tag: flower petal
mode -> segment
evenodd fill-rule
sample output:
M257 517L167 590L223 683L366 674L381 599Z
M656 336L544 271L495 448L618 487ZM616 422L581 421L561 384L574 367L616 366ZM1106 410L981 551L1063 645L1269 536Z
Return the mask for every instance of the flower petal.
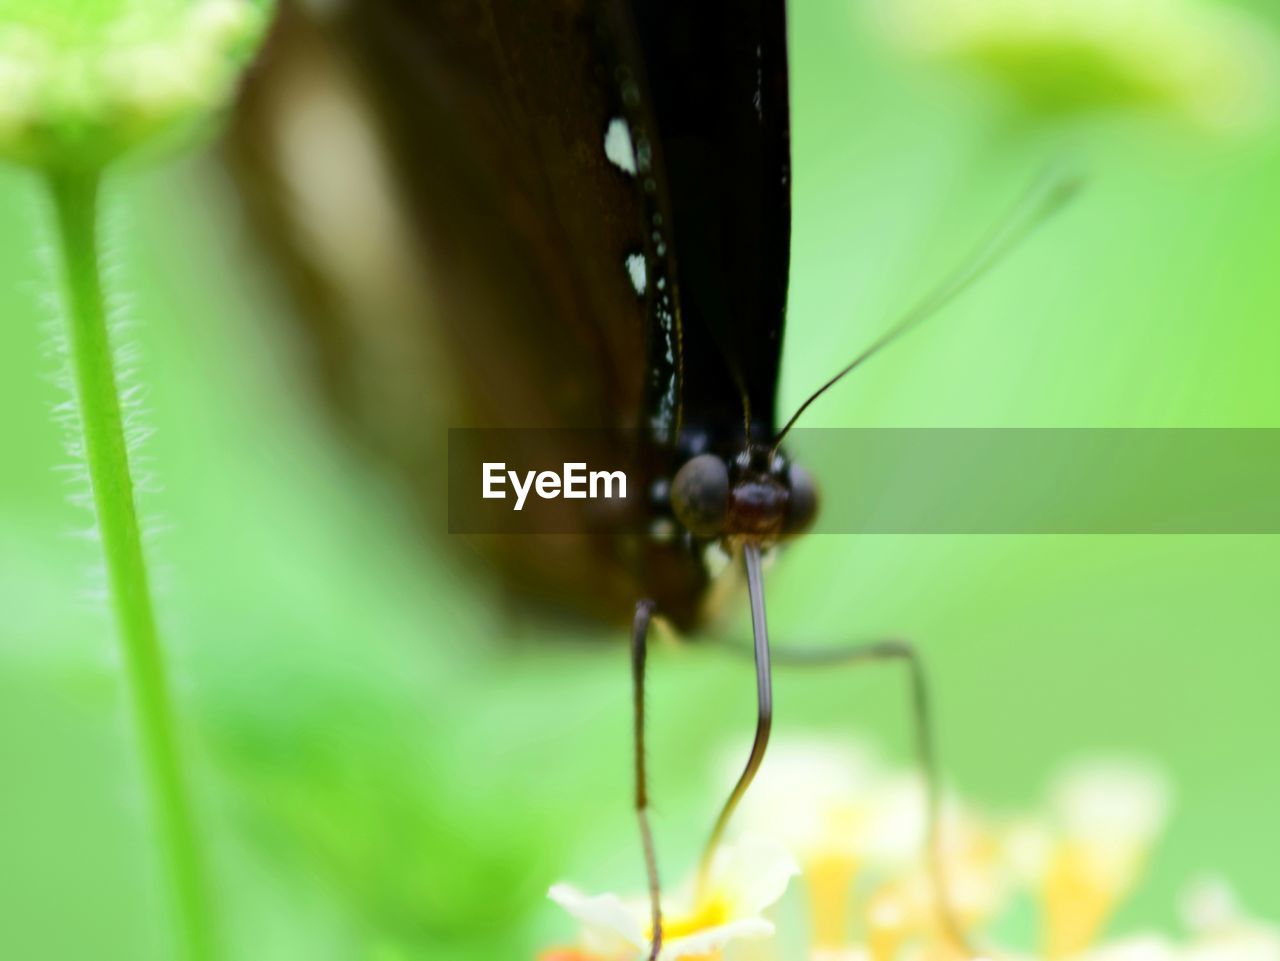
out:
M1081 763L1067 769L1056 782L1051 792L1051 804L1069 836L1107 842L1148 843L1160 832L1166 819L1170 802L1170 790L1165 779L1153 768L1134 761L1111 759L1102 759Z
M1152 934L1141 934L1114 941L1089 951L1085 956L1086 961L1175 961L1178 951L1173 943L1160 935Z
M773 935L775 929L772 923L762 918L755 917L737 919L678 938L664 944L659 956L660 961L675 961L679 959L705 956L724 947L731 942L741 940L756 940Z
M608 953L628 948L643 949L648 946L648 940L635 911L614 894L587 895L569 884L556 884L548 891L548 897L583 924L585 938L593 951Z
M730 916L736 918L757 915L780 899L785 893L791 879L801 873L796 860L783 845L773 840L753 839L738 842L723 848L718 854L712 869L713 885L725 893L730 903Z

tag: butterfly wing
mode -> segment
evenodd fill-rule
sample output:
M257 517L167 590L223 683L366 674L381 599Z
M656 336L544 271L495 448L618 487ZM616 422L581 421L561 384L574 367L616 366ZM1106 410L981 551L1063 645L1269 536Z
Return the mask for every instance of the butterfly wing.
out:
M761 436L771 434L786 304L790 241L790 152L786 12L782 0L752 0L748 2L651 0L634 5L634 20L662 155L663 178L672 214L672 235L679 280L684 353L683 412L686 423L719 434L728 428L740 445L744 391Z
M291 8L237 117L232 149L250 214L299 294L309 342L336 410L399 472L433 513L445 498L443 426L619 428L664 420L668 444L680 420L721 431L741 423L740 381L758 416L771 417L785 295L788 228L785 19L781 3L446 0L360 0L319 21ZM562 538L500 538L470 543L520 594L617 617L642 593L668 595L677 620L689 624L707 581L700 568L666 550L638 565L634 547L587 532Z

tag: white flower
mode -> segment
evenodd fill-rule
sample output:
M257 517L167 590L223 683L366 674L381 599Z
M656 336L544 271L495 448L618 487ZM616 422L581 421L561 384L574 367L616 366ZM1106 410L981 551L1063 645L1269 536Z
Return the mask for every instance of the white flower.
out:
M701 961L966 961L949 921L956 921L970 944L991 945L993 959L1013 961L1280 961L1280 928L1246 917L1227 884L1213 879L1196 886L1183 903L1191 940L1145 934L1098 942L1113 911L1134 886L1152 844L1168 816L1170 792L1162 775L1148 766L1130 761L1095 760L1071 766L1055 779L1042 811L1011 818L984 816L956 802L947 807L941 854L952 918L941 914L935 884L918 847L923 844L920 778L882 771L870 752L836 742L784 742L766 764L743 812L756 831L791 842L804 872L798 895L808 910L808 924L785 932L777 939L762 911L780 898L798 867L779 847L756 842L722 850L701 897L681 901L664 915L663 960ZM613 895L591 896L558 884L550 896L583 923L583 949L561 949L542 955L542 961L644 961L649 951L649 905L642 899L627 902ZM1040 915L1039 944L1004 945L988 939L1031 906ZM789 903L783 917L792 922L801 917Z
M1231 886L1220 878L1203 879L1190 887L1183 900L1183 915L1188 927L1197 937L1184 952L1182 961L1280 961L1280 930L1274 925L1249 918L1243 911Z
M678 900L676 909L664 907L661 961L707 955L734 941L766 938L774 934L774 926L762 913L780 899L799 869L792 857L779 845L761 841L744 841L722 848L713 860L704 890ZM647 958L651 945L649 906L646 900L625 900L613 894L587 895L570 885L558 884L549 889L549 897L582 923L583 944L590 952L613 961Z
M1183 894L1180 907L1182 919L1189 930L1196 935L1209 935L1234 926L1242 915L1234 890L1224 879L1217 877L1200 878L1188 887Z
M1179 953L1173 942L1164 936L1153 934L1142 934L1107 943L1090 950L1079 961L1176 961Z
M1073 861L1073 870L1086 870L1094 887L1103 889L1115 897L1129 891L1154 840L1164 828L1170 804L1170 790L1164 778L1155 770L1138 762L1118 759L1096 759L1069 766L1055 781L1050 792L1050 813L1058 843L1055 853Z
M1154 769L1132 761L1096 760L1070 766L1056 781L1050 793L1050 822L1041 879L1046 928L1046 952L1051 959L1076 955L1093 943L1112 912L1136 883L1153 840L1162 829L1168 814L1170 792L1164 779Z
M771 836L785 844L803 862L815 856L829 857L839 852L859 861L865 856L872 811L872 799L882 787L881 767L870 751L855 743L837 743L827 739L775 739L741 808L740 819L746 830ZM740 771L745 750L733 750L727 753L726 783L731 785Z
M1054 782L1050 792L1050 806L1069 836L1094 839L1100 842L1138 843L1146 846L1163 830L1170 804L1170 789L1164 777L1150 766L1133 760L1106 758L1080 762L1065 769Z
M775 740L741 808L740 821L750 833L773 837L784 843L805 865L815 861L844 860L851 865L899 868L920 859L926 832L926 798L924 781L918 772L902 773L887 770L872 750L856 741L795 737ZM730 752L731 764L725 771L736 778L745 750Z

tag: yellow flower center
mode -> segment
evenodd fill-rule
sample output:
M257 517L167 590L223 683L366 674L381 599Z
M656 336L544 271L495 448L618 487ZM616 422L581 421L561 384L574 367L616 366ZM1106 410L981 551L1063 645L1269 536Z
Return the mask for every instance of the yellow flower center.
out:
M700 899L692 911L684 914L663 915L662 924L662 935L664 943L669 943L677 939L695 934L727 923L732 918L731 907L722 893L714 892L708 896ZM685 955L682 961L718 961L722 952L716 951L702 955ZM646 932L646 937L652 942L653 930L650 926Z

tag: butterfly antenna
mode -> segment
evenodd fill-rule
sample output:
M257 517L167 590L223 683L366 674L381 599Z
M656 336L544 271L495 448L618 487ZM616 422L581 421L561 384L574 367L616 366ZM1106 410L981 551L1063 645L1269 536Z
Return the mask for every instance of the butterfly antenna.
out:
M799 407L774 439L771 457L776 454L783 439L804 412L821 396L859 366L942 310L997 265L1038 228L1060 211L1077 195L1084 182L1080 175L1054 174L1042 178L1027 192L993 232L970 255L962 264L867 348L808 397Z

